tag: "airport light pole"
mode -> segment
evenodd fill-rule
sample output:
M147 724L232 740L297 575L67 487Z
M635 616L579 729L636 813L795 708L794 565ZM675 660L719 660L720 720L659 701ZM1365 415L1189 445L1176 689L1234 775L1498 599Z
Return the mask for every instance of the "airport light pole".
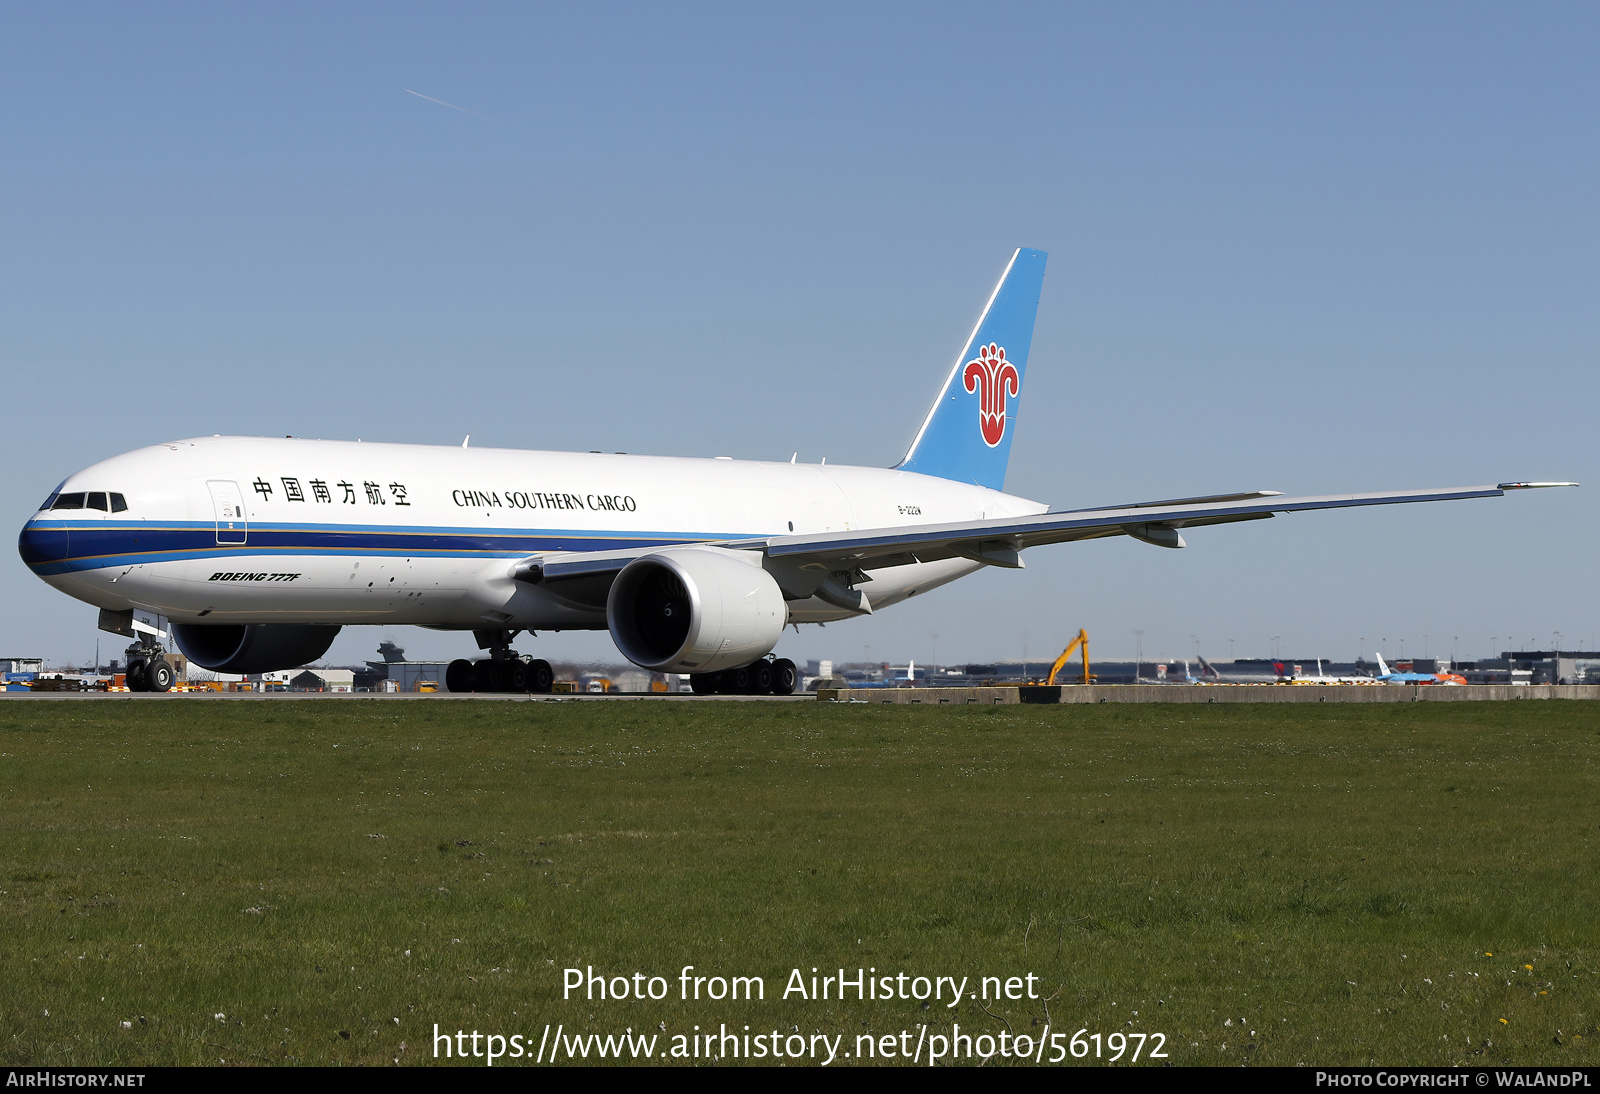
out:
M1136 655L1134 679L1134 683L1139 683L1142 660L1142 636L1144 631L1136 628L1133 632L1136 637Z

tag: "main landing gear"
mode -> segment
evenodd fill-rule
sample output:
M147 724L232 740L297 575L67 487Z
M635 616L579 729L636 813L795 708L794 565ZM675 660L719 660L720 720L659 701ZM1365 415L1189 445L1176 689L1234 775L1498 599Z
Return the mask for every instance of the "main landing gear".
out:
M525 658L511 649L510 644L518 632L509 630L475 631L480 648L490 650L490 657L475 661L456 658L446 669L445 684L449 692L544 694L552 693L554 680L552 667L546 660Z
M175 681L175 670L164 658L164 650L158 642L149 645L137 644L128 647L125 652L126 664L125 679L126 685L131 692L168 692Z
M527 659L515 654L502 658L491 658L474 661L463 659L453 660L447 668L445 682L448 692L547 694L553 690L553 668L544 659Z
M713 673L691 674L691 688L695 694L760 695L792 695L799 686L799 673L793 661L783 658L773 660L760 660L749 665Z

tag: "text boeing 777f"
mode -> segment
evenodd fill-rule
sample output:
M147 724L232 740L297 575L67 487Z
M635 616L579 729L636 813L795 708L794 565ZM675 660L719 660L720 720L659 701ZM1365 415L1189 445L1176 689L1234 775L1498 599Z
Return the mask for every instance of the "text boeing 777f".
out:
M488 658L454 663L446 683L453 690L550 690L549 665L514 654L510 643L521 630L608 629L623 655L646 669L691 674L696 690L793 691L793 663L767 660L786 623L835 621L885 608L988 566L1020 568L1022 549L1045 544L1124 535L1166 548L1185 546L1179 530L1302 510L1491 496L1540 483L1294 498L1263 490L1066 512L1002 492L1047 256L1038 250L1016 251L902 460L892 468L217 436L158 444L95 464L65 479L22 530L19 550L32 571L61 591L101 608L100 627L135 638L128 678L140 690L165 690L172 678L159 643L163 620L190 661L218 672L251 673L295 667L324 655L342 625L403 624L473 631Z

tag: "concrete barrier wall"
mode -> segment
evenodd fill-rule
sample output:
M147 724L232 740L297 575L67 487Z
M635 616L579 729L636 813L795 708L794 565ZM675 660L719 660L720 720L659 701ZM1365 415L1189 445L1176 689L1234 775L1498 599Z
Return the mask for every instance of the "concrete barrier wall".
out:
M947 705L984 705L1030 703L1293 703L1320 702L1359 703L1494 701L1567 699L1600 700L1600 685L1046 685L1001 687L870 689L822 689L817 692L820 701Z

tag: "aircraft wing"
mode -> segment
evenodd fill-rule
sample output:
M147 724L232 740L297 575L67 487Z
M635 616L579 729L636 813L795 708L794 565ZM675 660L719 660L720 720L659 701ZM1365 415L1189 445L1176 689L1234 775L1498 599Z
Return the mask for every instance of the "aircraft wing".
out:
M1022 549L1048 544L1124 535L1167 548L1186 546L1178 529L1269 518L1279 514L1313 510L1501 496L1509 490L1577 484L1567 483L1503 483L1491 486L1293 497L1262 491L972 521L708 542L702 545L761 552L785 589L817 583L829 574L835 583L847 587L852 571L962 557L1002 567L1019 568ZM611 578L633 559L668 547L643 547L617 551L565 553L531 557L516 564L514 577L550 586L552 592L589 604L603 604ZM783 580L801 570L812 571L818 581Z
M1177 529L1268 518L1278 514L1310 510L1499 496L1522 483L1466 488L1293 497L1263 491L1221 497L1047 513L1033 516L814 535L776 537L761 541L768 557L832 559L866 568L897 556L914 555L916 562L963 556L1002 565L1017 565L1012 556L1023 549L1046 544L1123 535L1174 548L1185 545Z

